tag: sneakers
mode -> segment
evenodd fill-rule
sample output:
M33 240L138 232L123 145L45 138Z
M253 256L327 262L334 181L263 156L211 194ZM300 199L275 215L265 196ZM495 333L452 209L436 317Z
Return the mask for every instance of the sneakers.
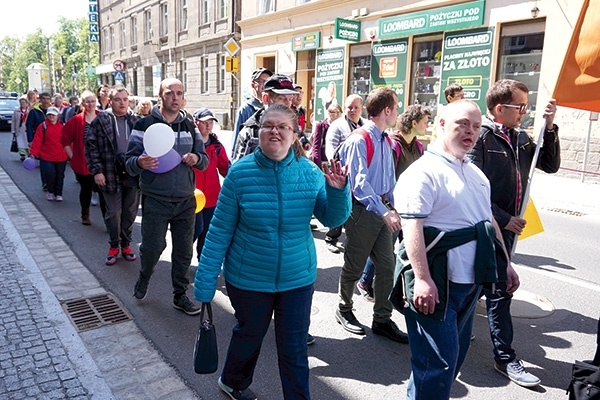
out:
M133 296L138 300L142 300L146 297L149 280L144 280L140 277L136 283L134 288L134 292Z
M126 261L134 261L138 258L137 257L133 252L133 251L130 246L126 246L121 249L121 253L123 257Z
M61 195L57 195L56 194L55 199L57 202L61 202L63 201L63 197Z
M183 295L178 298L174 298L173 305L174 308L182 311L188 315L196 315L200 313L201 309L191 302L186 295Z
M105 264L108 265L114 265L117 261L117 257L119 253L119 248L117 247L110 247L109 250L108 254L105 260Z
M365 335L365 330L355 316L352 311L343 312L337 309L335 315L336 321L347 331L351 333L361 335Z
M366 285L358 281L357 284L357 288L362 297L367 301L371 302L375 302L373 287L370 285Z
M48 201L54 201L56 199L53 193L46 193L46 197Z
M394 321L390 320L384 322L379 322L373 321L372 325L372 329L373 333L379 335L384 336L392 340L397 342L406 344L409 340L408 335L400 331Z
M238 390L231 388L223 383L220 376L218 380L218 385L222 391L226 393L231 399L238 400L256 400L257 398L256 396L250 389Z
M326 249L335 254L339 254L340 253L340 249L334 244L329 242L326 242Z
M515 359L505 364L500 364L496 363L495 368L498 372L507 377L512 381L521 386L526 387L534 387L540 384L540 379L532 374L526 372L525 368L521 360L515 358Z
M92 196L90 203L91 206L98 206L99 202L98 193L94 192L93 191Z
M309 333L308 332L307 339L307 345L311 345L315 343L316 341L315 337Z

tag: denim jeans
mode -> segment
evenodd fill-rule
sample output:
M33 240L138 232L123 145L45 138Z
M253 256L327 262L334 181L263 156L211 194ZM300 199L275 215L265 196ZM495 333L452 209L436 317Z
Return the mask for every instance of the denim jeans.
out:
M512 347L513 337L513 327L510 309L512 299L512 295L506 292L506 282L498 282L496 285L496 293L484 287L483 293L486 298L486 304L488 320L492 342L495 362L499 364L507 363L515 359L516 355Z
M203 210L196 214L195 221L194 241L198 240L197 241L197 256L199 261L204 244L207 232L211 221L216 207L211 207L209 208L204 208Z
M243 390L250 387L264 337L268 329L274 314L275 332L279 370L284 399L310 399L309 384L309 372L307 350L307 339L314 285L304 287L284 292L270 293L241 290L226 282L228 296L234 309L237 322L234 328L221 378L224 384L238 390Z
M132 235L133 225L138 212L140 192L139 188L121 185L116 193L111 193L103 192L106 210L104 217L106 227L109 234L109 241L110 247L125 247L129 246L132 240Z
M187 271L190 265L193 253L193 242L194 218L196 203L193 195L188 199L177 202L164 201L147 196L142 196L142 222L141 226L142 236L142 243L140 247L140 279L148 281L152 275L159 258L166 246L166 233L170 226L172 242L171 265L171 273L174 298L185 294L190 281L187 276Z
M62 196L63 192L63 186L64 182L65 170L67 163L66 161L62 162L53 162L44 160L40 160L40 169L42 177L42 182L46 185L48 192L58 196L58 195Z
M481 286L473 284L460 284L449 282L449 296L445 318L441 321L406 308L404 313L407 326L412 357L411 358L412 372L407 389L407 399L416 400L441 400L450 398L450 390L468 351L476 303Z

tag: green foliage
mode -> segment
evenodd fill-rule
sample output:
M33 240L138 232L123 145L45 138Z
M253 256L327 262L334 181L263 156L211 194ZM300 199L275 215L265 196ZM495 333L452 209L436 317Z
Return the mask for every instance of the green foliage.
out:
M11 36L0 39L0 54L2 58L2 79L6 90L24 93L28 90L28 76L26 68L33 63L41 63L49 67L52 74L53 92L63 92L68 95L77 94L88 88L96 88L96 77L88 78L85 74L85 68L89 65L96 66L99 62L99 44L89 42L88 21L84 18L70 20L60 16L59 21L60 28L58 32L49 37L45 36L40 29L28 35L22 40L15 36ZM47 62L50 54L50 63Z

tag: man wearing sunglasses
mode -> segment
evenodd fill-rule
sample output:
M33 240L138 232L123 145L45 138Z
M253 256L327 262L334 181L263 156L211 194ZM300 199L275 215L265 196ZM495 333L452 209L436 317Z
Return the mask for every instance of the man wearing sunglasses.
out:
M488 114L483 117L480 136L470 155L473 161L484 173L490 181L492 208L494 217L502 229L502 233L506 248L510 252L517 235L521 234L526 223L520 216L521 209L526 206L527 201L524 197L536 146L531 137L520 129L521 118L529 112L528 97L529 87L518 81L506 79L495 82L486 94ZM498 283L496 293L484 289L488 316L494 351L496 370L518 384L525 387L534 387L540 383L539 378L527 372L512 347L513 331L510 309L512 294L506 290L505 283ZM549 174L557 172L560 166L560 148L558 136L558 127L553 123L556 110L556 101L550 98L544 110L545 128L543 143L536 166ZM518 277L512 268L508 273L512 273L518 282Z

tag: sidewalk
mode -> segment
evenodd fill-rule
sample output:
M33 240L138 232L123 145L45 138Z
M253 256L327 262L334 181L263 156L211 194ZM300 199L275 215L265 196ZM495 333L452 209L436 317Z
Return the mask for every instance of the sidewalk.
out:
M97 280L77 258L61 238L0 167L0 322L0 398L18 399L25 398L66 399L193 399L197 397L163 359L151 343L146 340L133 321L104 326L78 333L63 310L60 302L106 293Z

